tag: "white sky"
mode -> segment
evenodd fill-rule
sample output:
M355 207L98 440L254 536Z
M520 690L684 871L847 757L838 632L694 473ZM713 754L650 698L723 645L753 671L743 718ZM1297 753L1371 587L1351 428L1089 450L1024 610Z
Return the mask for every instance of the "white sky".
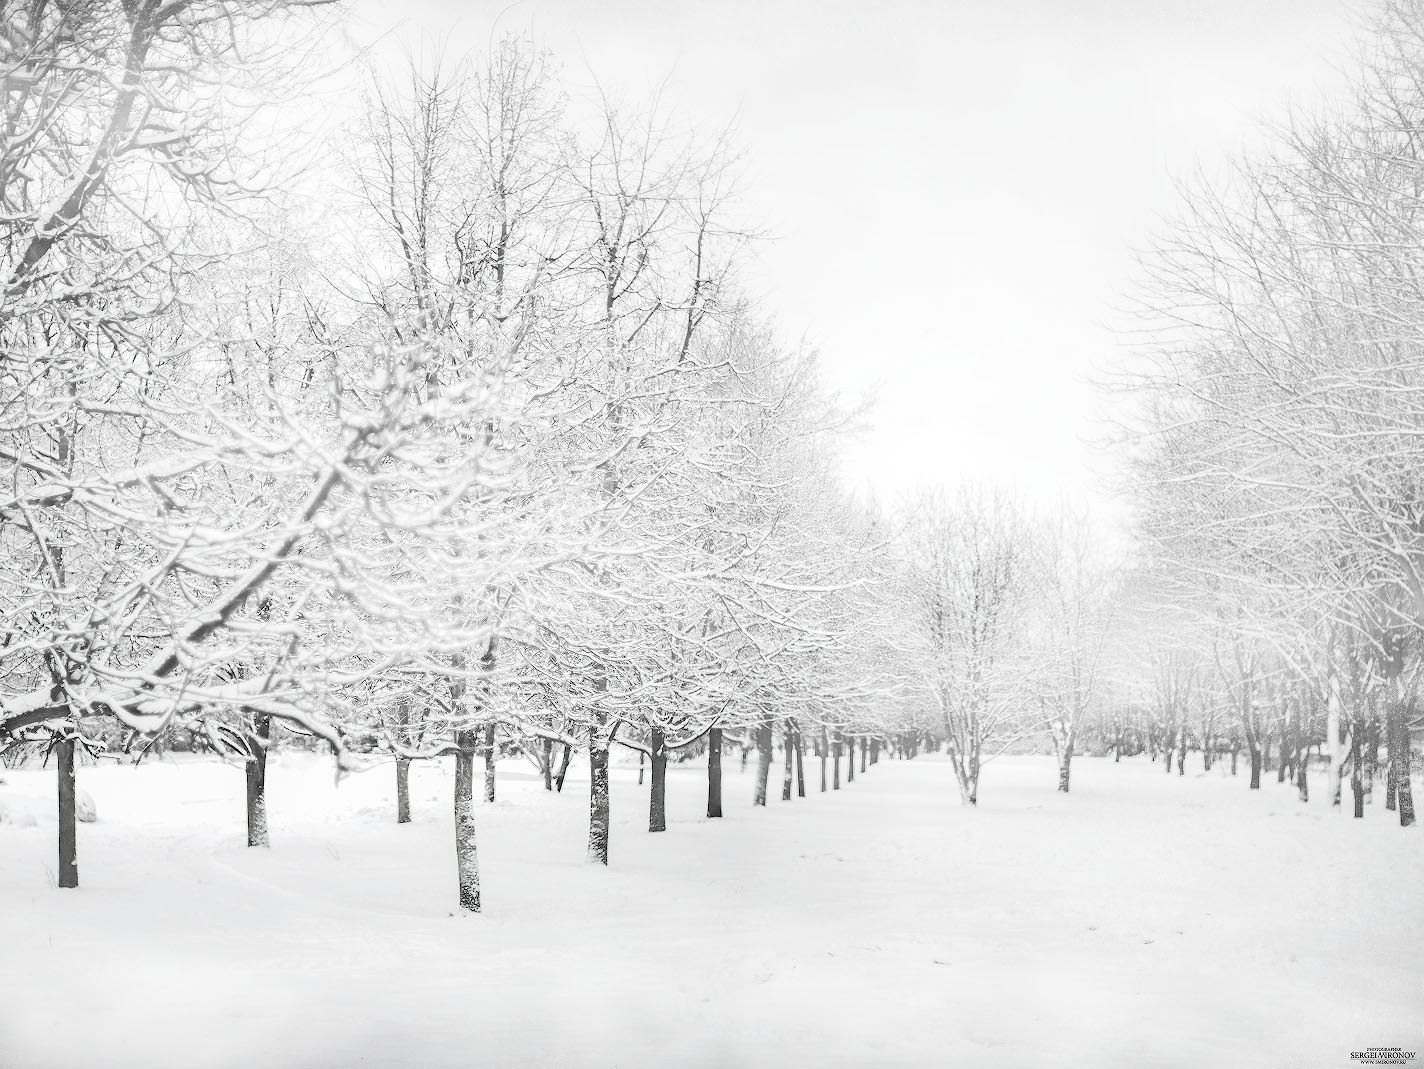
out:
M519 0L357 0L358 40L392 29L417 52L435 44L449 56L483 50L502 32L526 33L556 54L571 92L598 80L618 98L642 102L664 81L664 110L680 124L715 131L733 121L747 161L746 214L776 235L749 266L749 284L791 340L804 337L820 349L830 382L850 398L877 389L874 428L849 452L847 477L887 497L925 483L974 477L1012 482L1033 498L1094 498L1092 470L1104 463L1087 444L1099 404L1085 378L1119 346L1109 324L1133 276L1132 254L1176 203L1170 175L1215 167L1251 138L1258 117L1340 92L1342 62L1366 0Z

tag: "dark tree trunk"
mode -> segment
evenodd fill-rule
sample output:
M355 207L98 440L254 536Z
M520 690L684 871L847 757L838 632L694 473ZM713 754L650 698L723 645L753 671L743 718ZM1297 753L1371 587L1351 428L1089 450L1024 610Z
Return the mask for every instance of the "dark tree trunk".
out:
M1177 764L1179 777L1185 775L1185 762L1188 751L1188 744L1189 740L1187 732L1183 730L1180 735Z
M1373 788L1378 772L1380 736L1380 726L1377 709L1372 701L1372 710L1364 741L1364 752L1363 785L1366 804L1373 804Z
M1400 827L1412 826L1416 820L1412 798L1412 787L1410 781L1410 759L1407 748L1403 748L1399 761L1399 772L1396 787L1396 799L1399 816Z
M719 818L723 817L722 804L722 728L712 727L708 734L708 786L707 817L712 818Z
M806 794L803 763L804 755L804 739L798 728L795 733L795 769L797 798L804 798Z
M459 907L474 912L480 911L480 884L474 810L474 732L460 730L456 735L455 774L453 804Z
M878 763L880 751L881 743L879 738L875 738L870 741L870 750L869 761L870 765L874 765Z
M774 744L772 722L766 719L756 729L756 744L758 752L758 762L754 798L754 805L765 806L767 802L767 791Z
M856 740L852 737L845 737L845 746L847 761L847 783L853 783L855 776Z
M664 732L660 729L654 728L650 733L651 786L650 793L649 832L661 832L666 830L666 773L668 760L665 745L666 741Z
M1309 802L1308 761L1304 759L1303 753L1297 761L1296 775L1300 801Z
M1398 746L1398 730L1400 719L1393 710L1387 708L1384 723L1384 740L1386 751L1385 763L1386 807L1388 811L1397 811L1397 792L1395 759Z
M1230 772L1232 776L1238 775L1238 763L1239 747L1234 746L1231 752L1231 763Z
M545 737L542 741L542 755L541 768L544 790L549 791L553 790L552 775L553 758L552 754L553 740Z
M1249 789L1255 790L1260 788L1263 759L1263 754L1259 744L1252 743L1249 748L1250 764L1250 778Z
M742 772L746 772L750 750L750 747L744 743L740 749L740 767Z
M784 727L783 740L784 762L782 793L782 801L791 801L794 767L794 729L789 719Z
M55 746L57 765L58 850L58 887L63 888L78 888L75 756L75 740L70 734Z
M409 784L409 776L410 760L402 757L396 757L395 764L397 807L397 824L411 823L411 814Z
M496 799L496 726L492 723L485 726L483 751L484 761L484 800L488 803L493 803Z
M863 737L860 740L860 771L865 774L867 767L867 763L869 740Z
M1396 702L1394 715L1397 725L1395 732L1395 747L1392 756L1393 780L1395 791L1395 799L1401 828L1411 826L1416 821L1412 797L1410 739L1408 725L1409 716ZM1411 704L1408 713L1414 712Z
M1351 731L1351 747L1350 751L1351 773L1350 780L1353 798L1353 816L1358 819L1364 817L1364 787L1361 764L1361 739L1363 724L1357 719Z
M599 738L599 732L596 728L591 731L589 760L590 768L590 815L587 854L589 862L608 865L610 818L610 800L608 763L609 759L608 743Z
M832 754L832 789L838 791L841 787L841 773L840 768L842 753L842 743L839 729L833 734L833 740L831 744Z
M638 785L643 786L645 782L645 755L640 750L638 757L639 761L638 774Z
M252 754L246 765L246 809L247 843L248 847L270 847L265 791L266 787L266 769L271 720L269 716L257 715L253 717L253 729L248 735L247 741Z
M823 793L827 791L827 760L829 747L826 728L822 726L818 750L820 765L820 789Z
M556 791L561 793L565 782L565 778L570 764L572 749L571 745L567 742L563 744L563 749L560 766L555 779Z

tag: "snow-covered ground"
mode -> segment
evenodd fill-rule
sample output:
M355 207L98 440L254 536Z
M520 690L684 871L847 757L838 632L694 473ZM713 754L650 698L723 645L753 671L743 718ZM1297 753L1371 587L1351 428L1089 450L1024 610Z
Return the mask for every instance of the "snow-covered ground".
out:
M1167 777L1151 763L1079 759L1072 796L1056 795L1050 760L1007 758L987 769L978 812L960 808L948 766L935 757L881 763L842 791L752 810L749 780L730 762L725 820L704 820L704 769L677 765L669 773L669 831L650 836L635 769L616 768L611 868L583 862L586 783L576 764L563 795L545 795L527 765L501 764L499 802L479 807L485 913L455 917L448 764L414 770L415 824L395 826L389 765L333 785L325 761L293 754L274 758L269 791L274 847L268 852L243 847L240 770L199 761L81 769L80 783L96 800L100 822L80 827L81 890L55 891L51 773L7 772L0 798L39 823L0 823L0 1065L17 1067L296 1066L1348 1066L1368 1046L1424 1050L1424 829L1400 830L1379 805L1363 823L1307 805L1271 780L1259 794L1220 774Z

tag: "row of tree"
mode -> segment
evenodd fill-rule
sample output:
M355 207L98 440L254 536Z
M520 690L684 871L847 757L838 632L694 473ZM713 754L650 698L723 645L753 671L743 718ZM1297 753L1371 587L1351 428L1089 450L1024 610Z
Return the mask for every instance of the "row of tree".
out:
M658 117L595 101L596 122L576 122L546 56L523 41L504 40L484 60L371 80L360 112L298 181L282 179L283 124L261 110L274 101L301 112L300 44L338 24L339 10L298 0L32 0L6 11L0 163L0 238L6 280L0 319L0 745L52 751L60 776L60 886L78 885L73 809L75 753L120 724L131 748L182 730L247 764L249 843L266 844L265 763L274 723L321 740L347 769L375 750L393 755L403 798L409 761L453 756L460 903L480 904L473 807L476 756L485 755L488 794L497 747L511 742L551 765L554 745L586 752L591 769L589 857L608 862L608 756L615 745L642 751L652 764L652 831L664 828L663 776L669 755L704 742L720 755L722 732L753 735L766 762L774 730L826 739L882 733L893 719L879 634L867 639L862 619L880 581L885 531L835 485L835 442L852 421L819 384L813 355L785 349L737 289L736 264L752 235L735 220L735 161L724 144L675 134Z
M1410 736L1420 725L1417 705L1424 631L1424 457L1419 430L1424 426L1424 183L1424 6L1414 0L1381 3L1352 97L1333 114L1297 114L1273 132L1272 150L1239 160L1228 179L1187 192L1183 214L1146 262L1148 277L1134 362L1116 382L1123 394L1121 447L1128 457L1141 556L1133 602L1150 635L1132 728L1142 745L1185 753L1189 737L1209 755L1228 742L1249 756L1252 787L1258 787L1271 744L1306 794L1306 754L1315 746L1326 754L1326 797L1338 803L1343 777L1351 783L1358 816L1378 768L1388 768L1388 797L1402 824L1411 824Z
M53 753L60 778L60 886L77 886L73 799L76 749L142 748L178 733L246 764L249 843L266 844L265 765L274 725L319 740L346 770L378 753L393 759L403 812L411 761L452 758L460 902L477 910L476 759L490 798L500 748L529 754L552 786L578 751L590 765L588 855L608 863L608 765L615 746L639 752L650 766L650 831L664 830L666 763L680 753L708 752L710 816L720 814L719 759L729 739L757 749L762 803L780 735L785 797L807 740L825 762L848 745L944 746L964 803L976 804L983 765L1008 748L1051 744L1063 792L1085 737L1123 752L1246 753L1255 787L1272 749L1304 793L1310 749L1324 749L1331 800L1348 774L1359 811L1381 766L1404 824L1413 820L1408 774L1424 602L1420 468L1419 122L1424 110L1424 4L1389 4L1353 111L1284 129L1275 156L1243 164L1234 185L1201 193L1158 256L1138 363L1121 380L1140 548L1125 566L1070 509L1039 513L992 488L922 496L891 515L843 493L836 480L836 444L857 422L819 383L814 355L786 347L738 287L738 266L755 235L737 215L737 162L724 140L680 134L654 114L566 95L546 54L510 39L480 59L369 78L361 104L299 174L289 166L316 45L342 18L340 6L294 0L29 0L6 9L0 107L0 750Z

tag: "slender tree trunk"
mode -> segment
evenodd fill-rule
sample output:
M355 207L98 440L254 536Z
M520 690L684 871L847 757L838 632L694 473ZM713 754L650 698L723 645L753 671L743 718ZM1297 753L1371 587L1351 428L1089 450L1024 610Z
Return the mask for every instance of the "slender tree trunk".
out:
M666 773L668 760L665 745L665 734L661 729L655 728L650 731L651 767L651 779L649 821L649 832L661 832L666 830Z
M820 766L820 789L823 793L827 791L827 757L829 748L826 728L822 725L818 751Z
M1303 752L1298 759L1296 774L1298 779L1299 801L1309 802L1309 786L1307 753Z
M841 770L842 744L840 732L838 728L833 734L831 746L832 754L832 789L838 791L841 787Z
M740 767L742 772L746 772L750 750L750 747L744 743L740 749Z
M1249 789L1259 789L1261 784L1262 760L1263 755L1259 745L1250 745L1249 750L1251 774L1250 778Z
M638 785L643 786L645 782L645 756L640 750L638 757L639 762L638 773Z
M397 800L397 824L403 824L411 821L411 814L409 784L409 777L410 759L397 756L395 760L396 792Z
M590 815L587 854L589 862L608 865L610 819L609 754L608 743L599 738L599 728L591 729L589 758L590 770Z
M410 823L411 817L409 789L409 773L410 759L396 755L395 762L397 824ZM397 726L397 733L403 742L407 738L406 731L410 721L409 702L403 699L397 705L395 719Z
M75 734L78 730L78 723L65 723L66 734L56 745L57 865L57 882L60 889L77 889L79 885L77 853L76 772ZM63 588L66 582L65 549L62 539L50 549L51 574L57 588ZM72 468L70 429L62 425L58 429L55 446L61 469ZM66 670L53 653L46 653L46 660L54 681L49 698L57 704L64 699L64 691L59 681Z
M1177 764L1179 777L1185 776L1185 761L1188 751L1189 735L1184 729L1180 734Z
M856 741L853 737L846 736L844 740L847 760L847 784L853 782L855 777Z
M712 818L719 818L723 817L722 802L722 755L723 735L721 727L712 727L708 734L708 786L707 817Z
M784 726L783 739L784 763L782 792L782 801L791 801L794 766L794 729L789 719Z
M483 751L484 761L484 800L488 803L493 803L496 799L496 726L491 722L485 726Z
M252 754L246 765L246 809L247 843L248 847L270 847L270 840L268 826L266 796L266 770L271 717L256 714L253 718L253 730L248 736L248 744Z
M1358 819L1364 817L1364 789L1361 766L1362 724L1356 719L1351 732L1351 744L1349 757L1351 769L1351 784L1353 800L1353 816Z
M803 763L804 759L804 739L798 727L795 733L795 770L797 797L803 799L806 795Z
M1341 741L1342 711L1343 702L1340 693L1339 679L1332 669L1328 682L1326 739L1328 751L1329 762L1326 787L1328 799L1332 808L1341 805L1341 792L1340 775L1344 759L1343 745Z
M570 765L572 749L570 743L564 743L560 766L555 779L556 791L560 794L563 789L566 775Z
M1377 708L1372 700L1371 716L1365 734L1363 783L1366 805L1373 804L1373 788L1378 772L1380 733L1380 726Z
M57 777L58 840L58 887L63 888L78 888L75 753L75 740L70 734L55 746Z
M1396 783L1396 799L1399 816L1400 827L1412 826L1416 820L1412 798L1412 786L1410 780L1410 759L1407 749L1403 749L1399 761L1398 779Z
M552 774L553 764L552 749L554 740L547 738L541 739L542 749L541 771L544 789L549 792L553 790Z
M754 805L763 806L767 805L767 792L770 768L773 757L773 728L770 720L765 720L756 728L756 742L758 753L758 762L754 798Z
M1074 754L1075 741L1070 738L1060 749L1059 761L1058 792L1069 793L1070 787L1071 764Z
M867 768L867 762L869 742L864 736L860 740L860 769L861 773L865 773Z
M1386 755L1385 779L1386 787L1386 810L1397 811L1396 768L1395 758L1398 744L1397 732L1400 721L1392 709L1386 709L1384 726Z
M1396 729L1396 749L1391 763L1394 770L1395 797L1401 828L1414 825L1415 815L1412 797L1410 740L1408 722L1413 711L1412 703L1407 712L1395 702L1395 715L1398 725Z
M458 749L455 755L455 774L453 798L454 825L459 907L472 912L480 912L480 882L474 810L474 733L469 731L457 731L455 741Z
M875 738L870 741L870 751L869 762L872 766L878 763L881 744L879 738Z

